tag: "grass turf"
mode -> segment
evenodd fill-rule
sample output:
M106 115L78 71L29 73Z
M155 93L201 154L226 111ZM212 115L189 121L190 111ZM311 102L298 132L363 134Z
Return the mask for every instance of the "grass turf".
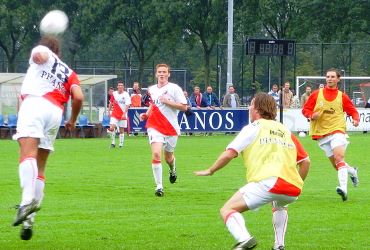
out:
M37 216L33 238L29 241L21 241L19 237L19 227L11 227L16 211L10 207L20 202L20 191L18 177L18 146L16 142L8 140L0 140L1 201L0 206L0 249L211 249L230 249L235 242L226 229L219 215L219 209L232 194L245 183L241 158L236 158L226 167L211 177L197 177L191 172L209 167L234 136L214 135L210 136L180 137L176 151L176 159L179 177L177 183L169 184L167 166L163 168L165 196L160 198L154 196L154 183L150 164L151 156L147 138L142 136L134 137L127 137L124 148L109 149L110 139L58 139L55 145L57 151L50 156L47 167L45 197L41 210ZM302 194L297 202L289 206L289 220L286 242L286 249L369 249L370 243L368 231L370 215L369 182L370 172L368 168L370 138L369 134L353 134L350 139L351 143L347 150L346 159L350 165L359 166L360 184L359 188L353 188L349 179L349 200L343 203L335 191L337 180L336 173L316 143L307 137L301 140L310 155L311 161L311 169ZM257 249L270 249L273 243L273 231L271 223L271 206L266 206L255 212L245 212L244 216L249 230L258 240Z

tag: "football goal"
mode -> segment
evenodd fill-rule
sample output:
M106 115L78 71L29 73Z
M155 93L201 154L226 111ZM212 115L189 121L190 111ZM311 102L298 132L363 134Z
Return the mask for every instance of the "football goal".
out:
M370 76L342 76L340 82L338 86L340 90L346 93L352 100L356 107L364 107L367 101L370 97ZM317 89L325 85L326 81L325 80L325 76L296 76L296 93L299 98L305 91L306 86L311 86L312 90Z

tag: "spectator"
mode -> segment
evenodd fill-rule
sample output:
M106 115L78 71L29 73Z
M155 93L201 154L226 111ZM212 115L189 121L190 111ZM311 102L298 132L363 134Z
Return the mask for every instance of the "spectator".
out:
M190 100L188 96L188 92L187 91L183 91L185 97L187 101L187 105L189 109L189 106L191 109L192 106Z
M283 108L286 109L291 108L291 107L293 103L293 94L291 90L290 89L290 84L289 82L285 82L282 91Z
M199 87L197 86L194 87L194 91L193 93L190 97L191 106L200 109L202 107L207 107L207 101L205 97L201 92Z
M218 98L214 92L213 94L213 90L211 86L208 86L204 95L207 101L207 107L213 109L216 107L221 107L220 102Z
M149 107L149 105L150 107L151 97L148 91L142 96L141 105L143 107Z
M279 106L280 101L279 88L277 84L273 84L272 88L270 92L268 92L268 96L269 95L273 97L275 101L277 106Z
M370 108L370 97L367 101L366 106L365 104L365 108Z
M240 107L240 99L237 93L235 93L235 88L233 86L229 86L228 91L228 93L224 96L223 103L223 107L228 107L235 108Z
M301 100L301 107L303 107L305 103L306 103L308 99L311 94L312 89L310 85L307 85L305 89L305 93L303 95L302 93Z
M114 88L113 87L109 87L107 97L107 107L109 107L111 97L114 91Z
M132 92L130 98L131 96L131 107L141 107L141 101L142 97L140 87L138 82L134 82L133 85Z
M304 182L309 170L310 162L308 155L296 137L282 124L275 120L277 111L274 98L264 93L258 93L252 101L250 108L250 115L252 123L244 127L213 164L207 169L193 172L198 176L210 176L224 167L237 156L242 155L244 162L244 166L247 170L246 176L247 184L242 187L225 203L220 212L224 222L231 235L236 239L237 243L233 249L253 249L258 243L247 229L242 212L257 209L269 203L272 205L272 221L275 234L275 242L272 249L285 249L284 241L288 219L287 206L297 200L301 192Z

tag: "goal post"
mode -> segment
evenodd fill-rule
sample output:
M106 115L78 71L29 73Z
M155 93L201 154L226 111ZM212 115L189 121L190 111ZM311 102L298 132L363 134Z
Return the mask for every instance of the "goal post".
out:
M352 100L356 107L364 107L367 101L370 97L370 76L342 76L339 84L338 85L340 90L346 93ZM299 99L304 92L307 85L311 86L312 90L313 91L321 87L320 85L324 86L326 82L325 80L326 76L296 76L296 94Z

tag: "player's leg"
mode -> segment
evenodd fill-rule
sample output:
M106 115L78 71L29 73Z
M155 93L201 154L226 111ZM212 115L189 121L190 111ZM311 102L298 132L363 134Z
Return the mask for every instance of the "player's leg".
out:
M17 139L20 146L20 158L19 171L20 183L22 190L22 199L20 205L21 206L28 204L30 204L35 197L35 184L37 176L38 169L37 162L37 157L39 141L39 138L25 137Z
M123 147L124 143L124 138L125 140L124 133L124 128L127 128L127 120L123 120L119 121L119 146L120 148Z
M152 158L152 163L151 165L154 179L156 184L155 195L161 197L164 195L163 189L162 174L162 165L161 160L163 144L165 143L165 136L160 133L154 129L150 128L146 131L148 132L149 143L151 148Z
M229 231L238 242L234 249L250 249L256 246L257 244L256 240L252 237L248 231L243 217L241 213L248 210L253 210L273 201L276 196L268 191L271 189L271 182L273 185L273 180L266 184L263 181L256 183L255 182L249 183L244 186L230 198L220 210L221 215Z
M115 146L115 139L117 123L119 121L113 117L111 117L110 122L110 128L108 129L111 139L111 148L114 148Z
M163 188L162 173L162 169L161 156L163 144L162 142L153 142L151 143L152 161L152 170L154 179L156 184L155 195L160 197L163 196Z
M169 177L170 183L175 183L177 179L176 164L176 160L174 155L174 151L176 146L178 137L176 136L170 136L166 138L166 142L164 148L164 154L165 160L169 167Z
M341 197L343 201L347 200L348 192L347 188L348 176L348 172L353 173L354 169L348 165L345 161L345 154L346 148L349 142L347 140L346 135L342 134L335 134L334 133L333 138L330 142L333 154L331 160L335 165L338 172L338 179L339 185L336 190L336 191Z
M339 136L342 134L335 134L323 138L319 140L319 147L323 150L334 168L336 169L338 178L339 186L337 186L336 191L342 198L344 202L347 198L347 185L348 171L346 165L344 161L344 154L346 142L347 142L344 136Z
M38 153L37 164L38 162L38 176L36 180L35 193L35 198L39 205L40 206L44 196L45 178L45 172L46 164L48 157L50 153L50 150L39 148Z
M237 242L234 249L251 249L256 246L257 243L255 239L252 237L247 229L243 215L241 213L248 210L248 208L243 197L243 194L239 191L237 191L224 205L220 210L220 213L228 230Z
M45 178L45 168L47 159L50 151L45 149L39 148L38 151L37 161L38 169L38 175L36 179L35 186L35 199L37 203L37 206L40 207L41 205L42 200L44 196ZM22 228L21 226L20 236L22 240L30 240L33 234L33 225L35 221L36 212L34 212L27 216L27 219L22 222Z
M276 200L272 202L272 222L274 230L274 234L275 238L273 249L284 249L285 243L285 236L288 223L288 219L287 206L290 203L294 202L297 198L297 197L288 196L284 195L276 195Z

